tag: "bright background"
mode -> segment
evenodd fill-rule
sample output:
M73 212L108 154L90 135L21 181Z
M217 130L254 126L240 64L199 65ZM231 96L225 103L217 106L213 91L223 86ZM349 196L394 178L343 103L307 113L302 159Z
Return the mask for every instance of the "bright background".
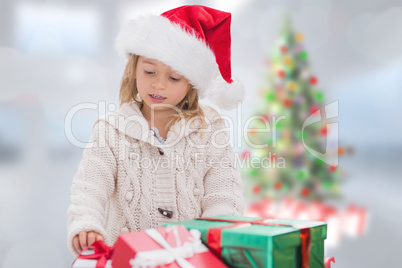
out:
M284 11L290 12L295 30L303 33L310 63L325 94L325 102L339 101L339 127L340 143L353 146L355 153L341 160L341 168L346 172L346 179L342 187L344 204L353 203L367 208L371 216L367 233L363 237L342 239L338 246L327 250L326 256L335 256L337 262L332 267L398 267L398 256L402 249L402 119L402 3L398 0L305 0L245 0L195 1L154 0L142 1L20 1L2 0L0 4L0 251L0 267L70 267L74 257L66 249L66 211L68 206L71 181L81 157L82 149L74 147L66 138L64 128L66 114L76 104L88 102L96 104L101 101L118 104L119 85L125 62L118 56L113 47L114 37L128 19L149 12L159 14L164 11L185 4L202 4L232 13L232 59L233 73L247 87L247 97L243 104L242 121L253 113L253 102L258 101L257 89L265 83L262 73L267 69L265 61L278 35ZM83 143L88 140L94 120L99 115L97 110L84 110L74 116L71 125L75 137ZM221 111L235 119L237 113ZM241 147L236 146L234 151L240 151Z

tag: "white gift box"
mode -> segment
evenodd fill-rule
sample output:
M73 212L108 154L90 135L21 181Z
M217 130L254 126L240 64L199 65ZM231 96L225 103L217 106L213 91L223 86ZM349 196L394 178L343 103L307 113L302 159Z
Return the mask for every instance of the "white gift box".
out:
M95 268L98 260L82 259L77 258L72 265L72 268ZM81 255L89 255L94 254L94 250L90 249L87 250L81 253ZM106 264L105 268L112 268L111 264L111 260L108 260Z

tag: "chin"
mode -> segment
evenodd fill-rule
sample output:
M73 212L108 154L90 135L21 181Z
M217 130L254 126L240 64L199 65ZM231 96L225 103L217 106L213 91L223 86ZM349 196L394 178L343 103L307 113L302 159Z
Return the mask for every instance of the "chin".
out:
M176 108L177 109L175 105L167 103L153 103L150 105L149 106L151 109L159 111L164 110L172 109Z

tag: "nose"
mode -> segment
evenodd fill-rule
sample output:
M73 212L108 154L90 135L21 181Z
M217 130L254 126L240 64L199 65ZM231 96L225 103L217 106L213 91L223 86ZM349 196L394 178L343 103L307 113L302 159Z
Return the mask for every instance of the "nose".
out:
M167 79L163 76L161 75L157 75L153 84L153 86L155 89L159 89L163 90L167 88L166 87Z

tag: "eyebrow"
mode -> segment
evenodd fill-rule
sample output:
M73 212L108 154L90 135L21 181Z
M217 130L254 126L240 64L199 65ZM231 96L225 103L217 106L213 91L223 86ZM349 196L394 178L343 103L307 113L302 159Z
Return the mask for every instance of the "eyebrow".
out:
M146 59L143 59L143 63L147 63L155 66L156 64ZM172 69L170 68L171 71L180 76L183 76Z
M146 63L154 65L156 64L147 60L143 60L143 63Z

